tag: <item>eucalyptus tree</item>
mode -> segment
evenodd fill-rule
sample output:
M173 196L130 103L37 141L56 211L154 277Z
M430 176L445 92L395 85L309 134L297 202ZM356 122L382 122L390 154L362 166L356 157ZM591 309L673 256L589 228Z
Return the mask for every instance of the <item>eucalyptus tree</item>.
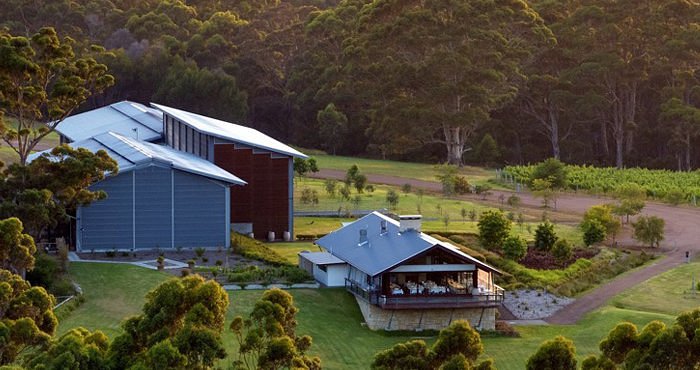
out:
M377 90L371 125L378 131L374 140L385 141L387 137L399 140L403 146L439 143L446 149L446 162L461 166L463 154L469 150L469 141L473 133L489 120L491 112L513 99L523 79L522 68L534 49L552 38L552 34L537 13L523 1L465 1L445 0L409 1L383 0L364 5L358 17L358 35L351 47L355 58L353 65L360 80ZM386 130L401 135L382 135Z

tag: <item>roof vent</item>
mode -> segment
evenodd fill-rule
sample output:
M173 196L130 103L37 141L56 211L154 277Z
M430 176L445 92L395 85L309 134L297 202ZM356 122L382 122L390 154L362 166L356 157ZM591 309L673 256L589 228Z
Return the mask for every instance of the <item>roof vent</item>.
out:
M421 231L422 217L421 215L399 215L400 227L400 232L402 233L410 231L414 231L419 232Z
M385 220L381 220L380 223L380 235L383 234L387 233L387 221Z
M360 229L359 232L359 246L368 242L367 235L367 229Z

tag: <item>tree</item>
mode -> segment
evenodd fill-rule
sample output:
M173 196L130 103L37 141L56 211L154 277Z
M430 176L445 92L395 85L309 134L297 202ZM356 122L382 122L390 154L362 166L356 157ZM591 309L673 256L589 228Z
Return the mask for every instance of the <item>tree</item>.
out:
M367 177L363 174L357 174L354 179L354 186L358 193L362 194L367 183Z
M540 163L535 166L529 180L532 186L536 180L543 180L549 182L551 188L556 189L565 189L568 183L566 166L562 162L554 158L548 158L548 159Z
M511 223L504 215L502 211L489 210L482 213L477 225L479 230L479 241L485 248L493 250L500 250L510 231Z
M211 368L217 359L224 358L226 354L221 338L228 302L228 295L219 284L213 281L205 281L200 275L190 275L182 278L173 278L163 283L147 294L142 313L125 321L122 325L124 332L115 338L109 350L108 356L110 367L125 368L132 366L146 367L154 361L154 356L160 356L165 353L169 359L175 362L184 362L184 366L190 368Z
M92 332L84 328L81 327L70 330L54 341L44 350L31 357L28 363L27 369L65 369L69 368L78 369L87 369L104 370L108 369L107 364L107 353L109 346L109 341L106 335L99 330Z
M563 239L558 239L555 243L551 250L552 254L558 261L562 262L568 260L572 255L572 248L570 244L567 240Z
M372 364L372 369L381 370L393 369L397 370L446 369L490 369L492 362L488 359L476 365L476 360L483 351L483 346L480 339L480 335L466 321L458 320L439 332L438 338L431 348L422 340L415 340L404 343L399 343L388 349L377 353Z
M307 159L296 157L295 156L293 164L293 168L298 177L304 177L307 173L312 172L310 173L315 173L319 171L316 160L312 157Z
M324 181L324 187L329 197L334 198L336 193L337 183L337 181L332 179L327 179L325 180Z
M527 244L525 240L518 236L510 236L506 238L503 244L503 250L504 256L512 260L517 261L521 260L527 253Z
M527 370L576 370L575 348L572 341L562 336L558 336L553 340L545 341L539 348L536 353L529 358L526 365Z
M483 1L466 3L432 0L428 1L379 1L364 6L360 12L358 29L364 31L351 41L357 60L352 64L360 84L379 86L381 99L376 99L375 109L370 128L376 140L385 141L389 136L382 132L402 133L397 139L404 144L403 151L430 142L440 143L446 150L446 162L453 165L462 165L469 139L476 130L489 120L491 112L513 99L520 78L522 65L536 45L551 38L551 34L535 11L523 2Z
M640 200L624 199L618 204L613 208L613 212L617 215L626 217L625 223L629 223L629 217L639 214L645 206L644 201Z
M347 125L348 121L347 116L337 109L333 103L329 103L323 110L318 111L317 118L319 126L319 133L322 138L326 148L330 150L333 155L336 155L336 151L337 147L347 133L348 131Z
M89 56L81 57L76 56L73 49L74 41L69 38L60 39L54 29L46 27L40 30L30 38L12 35L6 32L0 32L0 87L0 112L5 115L5 120L0 114L0 136L19 156L21 165L25 165L29 155L43 138L50 133L68 116L92 95L100 93L114 84L114 78L107 73L107 67ZM99 54L104 50L96 46L92 49ZM15 126L11 125L6 118L12 118Z
M448 196L452 195L455 191L456 180L458 171L458 167L448 164L442 164L434 166L436 177L441 184L442 188L443 195Z
M495 140L491 135L487 133L483 137L476 149L475 155L479 162L487 166L493 166L498 161L500 156L500 152L497 144Z
M621 227L620 220L613 216L613 211L614 206L607 204L602 205L591 206L584 214L582 223L590 222L594 220L601 224L605 229L605 233L606 237L615 236Z
M544 251L551 251L558 239L558 238L554 230L554 225L546 219L543 223L539 224L535 231L535 248Z
M48 344L57 327L58 322L53 312L53 307L56 303L54 297L47 293L43 287L33 287L20 276L4 269L0 269L0 321L0 366L14 362L17 356L29 348Z
M22 276L27 271L33 269L35 260L34 255L36 252L36 247L32 237L23 233L23 226L21 221L16 218L8 218L10 219L0 220L0 268Z
M393 189L389 189L391 190L388 190L386 196L386 200L389 205L392 209L396 209L398 205L400 198L399 194L395 191Z
M67 214L74 214L78 206L85 206L96 200L104 199L107 195L104 191L92 191L89 186L103 179L106 173L116 174L118 170L116 162L103 150L93 153L83 148L74 149L66 145L61 145L38 157L25 166L13 164L0 176L0 217L19 217L30 234L37 238L45 228L54 226L67 219Z
M673 325L669 327L659 321L649 322L640 332L632 323L619 323L600 343L601 356L597 362L601 363L612 362L625 368L680 369L693 369L700 360L700 354L697 350L700 330L700 310L696 309L679 315Z
M606 234L606 229L599 221L595 219L591 219L583 222L579 225L583 233L583 241L586 246L590 246L601 242L605 240Z
M321 369L320 358L307 356L305 352L309 350L312 340L311 336L296 336L296 315L298 310L294 305L293 297L285 291L276 288L267 290L256 304L248 319L244 319L240 316L235 317L230 325L230 329L234 334L239 345L239 355L234 364L238 369L275 369L290 368Z
M551 181L544 179L534 179L531 186L534 195L542 198L543 202L543 207L546 208L549 206L550 202L554 202L554 207L556 210L556 191L553 187Z
M634 238L639 241L644 243L648 243L650 247L659 246L660 242L664 239L664 235L665 221L661 218L654 216L640 216L637 221L633 223L634 231Z

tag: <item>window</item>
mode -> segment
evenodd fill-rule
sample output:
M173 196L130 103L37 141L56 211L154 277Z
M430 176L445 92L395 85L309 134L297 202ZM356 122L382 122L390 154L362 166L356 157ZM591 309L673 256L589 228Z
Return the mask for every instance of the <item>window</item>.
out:
M201 157L205 159L208 159L208 136L203 134L201 134L200 143L200 149Z
M195 131L193 136L194 136L193 154L200 156L200 145L201 135L200 133Z
M326 272L327 272L327 266L325 265L319 265L318 267L321 271Z

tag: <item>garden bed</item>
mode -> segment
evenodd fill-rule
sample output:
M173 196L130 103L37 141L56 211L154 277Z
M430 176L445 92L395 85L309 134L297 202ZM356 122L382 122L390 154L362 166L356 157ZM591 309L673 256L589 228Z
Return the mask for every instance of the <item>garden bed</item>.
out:
M528 268L543 270L549 270L565 268L575 263L579 259L583 258L590 259L597 255L600 251L600 249L595 247L579 248L574 249L571 258L564 260L559 260L552 255L552 253L543 251L530 247L525 257L518 262L522 265Z

